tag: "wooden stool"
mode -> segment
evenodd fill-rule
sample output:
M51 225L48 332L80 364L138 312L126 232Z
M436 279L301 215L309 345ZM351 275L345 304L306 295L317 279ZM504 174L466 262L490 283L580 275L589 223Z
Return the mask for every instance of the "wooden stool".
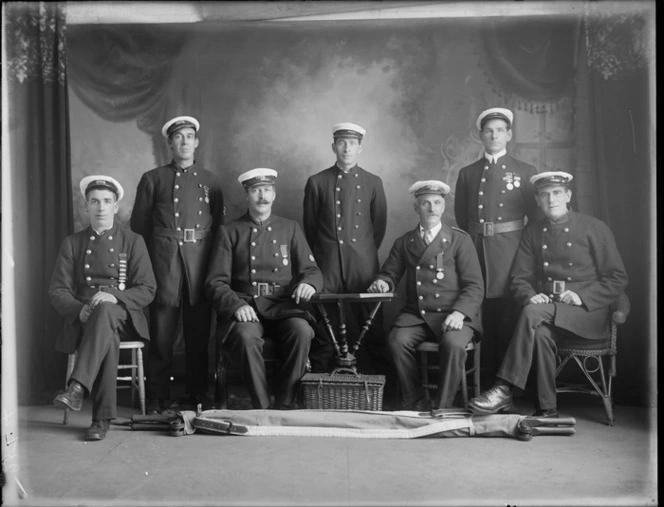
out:
M468 343L465 349L467 353L473 351L472 359L473 363L472 367L467 369L465 361L461 378L461 388L464 406L467 410L468 406L468 398L467 375L473 374L473 384L474 396L480 395L480 343L472 341ZM438 343L424 341L415 349L419 353L421 378L425 393L425 401L429 401L429 389L438 390L438 384L429 382L429 371L439 371L440 368L438 364L428 364L428 353L439 353L439 347Z
M131 350L131 362L124 364L119 362L117 382L129 382L129 385L118 385L117 389L128 388L132 388L131 397L132 407L135 406L136 394L138 392L141 414L146 415L145 404L145 381L143 363L143 354L142 350L145 345L143 341L120 341L120 350L127 349ZM76 361L77 353L68 354L68 359L65 389L66 389ZM64 409L63 423L65 426L68 422L69 408ZM120 370L130 370L130 375L120 376Z

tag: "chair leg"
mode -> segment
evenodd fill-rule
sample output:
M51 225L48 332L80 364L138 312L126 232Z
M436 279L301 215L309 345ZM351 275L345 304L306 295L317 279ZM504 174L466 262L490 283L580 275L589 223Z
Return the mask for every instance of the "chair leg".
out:
M463 404L465 409L468 409L468 398L467 377L467 373L466 368L465 361L462 370L461 381L461 385Z
M425 351L420 351L420 366L422 383L424 391L424 400L425 404L428 404L430 398L429 387L428 389L429 382L429 378L428 353Z
M137 357L138 381L139 401L142 415L146 415L145 396L145 382L143 360L143 356L142 349L138 348L136 351Z
M473 396L475 397L479 396L481 392L480 387L480 368L481 360L480 343L475 344L474 357L473 375L474 381Z
M131 393L131 407L134 408L136 403L136 393L138 385L137 382L137 377L135 365L137 365L136 356L136 349L131 349L131 387L130 385Z
M218 403L221 409L226 409L228 404L228 396L227 373L228 361L224 352L221 352L219 356L215 373L215 402Z

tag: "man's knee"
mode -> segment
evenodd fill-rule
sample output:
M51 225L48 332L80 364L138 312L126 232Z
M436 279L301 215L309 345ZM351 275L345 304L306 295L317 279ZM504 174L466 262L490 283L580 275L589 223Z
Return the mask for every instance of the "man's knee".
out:
M263 335L263 329L260 324L251 322L236 322L229 334L229 340L234 349L237 347L243 350L253 350L255 349L262 350L264 342Z
M393 327L388 334L387 341L387 349L391 355L400 353L408 349L411 342L411 333L408 332L408 328Z
M465 353L465 348L472 338L472 332L454 331L449 331L442 334L439 341L439 347L440 351L449 354L456 354Z
M88 320L88 325L97 325L95 324L109 325L116 329L127 318L127 312L120 305L108 302L101 302L95 306Z
M313 339L315 335L315 332L311 325L304 319L297 317L288 319L287 325L293 338L297 341L309 344Z

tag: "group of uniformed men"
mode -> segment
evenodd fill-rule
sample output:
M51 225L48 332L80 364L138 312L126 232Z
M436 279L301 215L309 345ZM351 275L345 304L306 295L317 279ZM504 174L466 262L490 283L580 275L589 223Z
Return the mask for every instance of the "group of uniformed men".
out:
M278 172L267 168L252 169L239 176L249 210L241 217L224 225L223 193L218 177L197 165L194 158L200 123L191 116L172 118L161 129L173 156L171 163L144 173L139 182L129 230L114 221L124 190L116 179L102 175L86 176L80 184L91 226L64 239L49 290L52 303L65 320L65 331L55 348L78 356L66 390L54 399L55 405L80 411L85 397L93 398L92 424L84 436L88 440L103 440L116 413L116 375L120 340L139 339L149 342L147 361L148 410L155 414L167 408L174 345L181 317L186 359L186 404L206 403L211 309L217 313L222 346L240 365L254 408L290 409L296 406L296 390L317 335L317 320L308 303L315 293L393 292L405 273L406 300L385 340L380 317L369 327L370 366L381 373L394 371L400 393L399 408L418 410L426 408L414 350L425 339L440 343L439 390L433 409L453 406L469 341L484 338L504 347L495 387L469 402L475 411L488 414L512 408L512 387L523 389L533 361L537 367L538 415L556 416L555 363L556 341L569 332L587 339L602 339L608 325L608 307L626 286L627 277L611 232L601 221L569 210L571 173L543 172L505 154L512 135L513 112L494 107L481 113L476 122L486 152L480 160L462 169L456 185L455 214L459 229L442 222L449 186L438 180L416 181L410 188L419 224L396 240L382 268L377 255L387 225L386 199L381 178L357 166L366 129L350 122L334 125L332 147L337 163L307 179L304 201L304 232L297 222L272 214ZM281 368L272 401L262 354L265 335L278 339ZM368 312L366 305L350 306L356 323L365 324ZM149 323L143 310L149 307Z

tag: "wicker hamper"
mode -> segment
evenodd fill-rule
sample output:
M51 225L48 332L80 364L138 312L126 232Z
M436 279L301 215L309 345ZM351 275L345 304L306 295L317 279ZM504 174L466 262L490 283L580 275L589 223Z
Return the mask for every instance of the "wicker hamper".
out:
M382 405L385 376L381 375L366 375L360 374L349 368L337 368L331 373L306 373L301 380L301 406L306 409L353 410L373 410L378 411L382 410Z

